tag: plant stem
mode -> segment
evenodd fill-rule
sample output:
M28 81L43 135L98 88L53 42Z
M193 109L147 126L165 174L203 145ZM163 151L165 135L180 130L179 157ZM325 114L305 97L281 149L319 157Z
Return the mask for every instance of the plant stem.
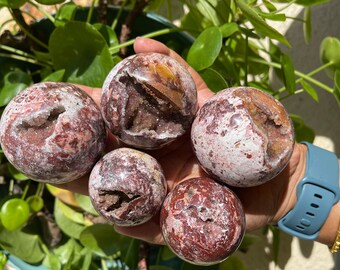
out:
M244 79L245 85L246 87L248 84L248 59L249 55L248 48L248 35L246 35L245 46L245 73Z
M55 21L55 20L53 16L47 11L39 5L38 5L30 0L27 2L29 3L37 9L47 17L54 25Z
M149 38L150 38L166 34L178 31L182 31L180 29L176 28L165 28L167 29L163 29L153 32L147 34L140 37ZM120 44L116 46L109 48L110 53L113 54L116 50L121 48L130 46L134 44L135 40L136 39L132 39L128 41Z
M106 262L104 258L101 258L101 262L102 268L104 270L108 270L108 268Z
M18 49L5 45L0 44L0 49L8 51L16 54L19 55L31 58L32 58L36 57L33 55Z
M45 67L50 67L50 65L45 63L41 63L41 62L35 59L33 59L19 55L13 54L8 54L0 53L0 57L5 57L22 61L29 63L35 64L38 65Z
M31 180L28 180L26 184L22 195L21 198L22 199L24 200L27 194L28 190L29 189Z
M310 82L323 89L330 93L333 93L333 89L317 80L313 78L309 77L308 73L307 75L303 73L296 70L293 72L298 76L305 80ZM258 63L264 64L273 67L281 69L281 64L272 62L267 62L267 61L251 57L249 57L248 60L253 62ZM237 60L236 58L235 60Z
M17 16L14 16L13 12L10 8L9 11L16 22L19 26L22 31L32 40L42 47L46 49L48 49L48 46L42 42L33 35L20 23L16 17Z
M124 0L117 14L117 15L113 21L111 26L112 30L116 30L115 29L118 23L120 17L125 6L127 2L127 0Z
M86 21L88 23L92 22L91 21L94 8L95 5L97 4L98 0L93 0L91 5L89 9Z
M40 182L39 181L38 185L35 195L41 197L44 189L44 185L45 187L44 183Z
M288 94L284 96L278 98L279 101L281 101L291 96L293 94ZM303 89L299 89L295 91L294 94L294 95L299 94L304 92L304 90Z

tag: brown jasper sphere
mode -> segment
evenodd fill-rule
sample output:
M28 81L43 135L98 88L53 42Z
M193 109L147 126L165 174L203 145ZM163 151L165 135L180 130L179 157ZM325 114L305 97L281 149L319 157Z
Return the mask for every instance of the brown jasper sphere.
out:
M238 198L229 188L206 177L192 178L179 184L169 193L164 202L161 211L161 227L164 239L170 248L181 258L193 264L202 265L210 265L218 263L224 260L234 252L239 246L243 238L245 231L245 217L242 206Z
M76 86L64 83L57 83L47 82L33 85L18 94L6 107L2 115L0 125L0 142L7 159L19 170L34 180L56 184L68 182L78 178L89 172L92 167L102 154L104 147L105 129L100 110L91 97Z
M96 164L91 173L89 183L89 192L92 203L99 213L108 220L120 226L134 226L145 222L158 212L165 197L167 188L165 178L161 167L155 158L147 154L140 151L128 148L119 148L108 153Z
M205 103L200 109L192 125L191 136L194 151L202 167L214 178L233 186L246 187L260 185L276 176L288 163L294 148L294 133L293 126L288 114L281 103L265 92L251 87L234 87L219 92Z
M124 143L137 148L146 149L157 149L183 135L190 127L196 111L197 103L197 96L195 84L191 76L183 66L171 57L157 53L140 53L126 58L116 65L106 78L102 90L101 109L105 122L113 134L117 135Z

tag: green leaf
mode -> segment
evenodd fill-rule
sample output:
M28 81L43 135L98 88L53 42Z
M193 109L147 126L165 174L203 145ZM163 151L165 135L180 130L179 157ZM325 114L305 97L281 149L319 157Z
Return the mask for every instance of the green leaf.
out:
M260 237L258 235L250 234L246 233L241 243L239 248L238 249L243 252L247 252L251 245L252 245L260 240Z
M315 135L313 129L306 125L303 118L300 116L294 114L290 114L290 119L291 117L294 126L295 138L296 141L299 142L303 141L307 141L311 143L314 141Z
M314 100L318 102L319 100L317 92L310 84L303 80L300 83L303 88Z
M79 239L79 238L81 231L86 227L83 225L75 222L71 219L68 218L63 212L61 208L65 206L60 200L56 199L55 201L54 212L55 220L58 226L67 236Z
M259 34L279 41L288 46L290 46L289 42L288 42L284 36L275 29L267 24L258 14L255 10L250 7L242 0L235 0L236 3L243 13L253 25Z
M74 263L80 257L74 257L73 254L79 255L83 248L74 238L70 238L66 243L58 247L54 250L54 252L58 257L59 261L64 265L68 263L72 258Z
M89 196L86 196L81 194L75 193L75 198L77 202L83 210L96 216L98 216L98 212L95 209L92 204Z
M228 87L228 85L226 81L220 73L212 68L208 68L204 70L199 73L207 85L213 92L217 92Z
M149 269L152 270L173 270L173 268L161 265L150 265Z
M31 84L32 84L32 80L31 76L24 72L19 70L15 70L17 71L12 71L6 74L4 77L1 88L0 89L0 107L8 104L12 98L16 95L21 91L26 88Z
M48 5L50 5L59 4L64 2L67 0L37 0L35 1L41 4Z
M273 236L271 237L273 238L272 243L273 260L276 265L278 264L279 253L279 249L281 237L281 232L278 228L273 226L269 226L269 228L272 232Z
M139 259L138 260L139 254L140 240L135 239L131 238L130 240L128 239L125 240L130 242L129 243L128 252L124 252L122 253L122 257L124 262L129 268L130 269L137 269L137 267Z
M56 72L51 73L42 80L44 82L62 82L63 80L64 75L65 73L65 69L61 69L63 70L54 71Z
M102 35L90 24L78 21L71 21L62 26L56 28L51 35L49 42L49 47L52 60L55 69L65 69L65 79L69 82L82 84L95 87L101 87L103 82L113 66L113 61L106 42Z
M188 64L198 71L202 70L211 66L214 62L218 56L222 47L222 38L223 40L222 34L218 27L211 27L204 30L197 38L189 50L187 57Z
M72 20L73 19L76 12L77 6L72 2L70 2L63 5L59 8L55 17L56 21L55 22L55 26L59 26L63 25L67 22Z
M4 6L11 8L15 8L13 9L19 8L27 2L27 0L0 0L0 7L3 6Z
M262 18L271 20L276 21L286 21L286 15L281 13L272 13L258 12L258 13Z
M247 268L246 266L241 259L235 256L231 256L226 260L219 264L219 266L218 270L247 270Z
M336 69L340 69L340 40L334 37L326 37L322 42L320 46L320 54L321 60L323 64L326 64L330 62L334 64L328 69L328 70L332 78L334 75L334 73Z
M92 24L104 38L106 41L108 46L110 47L114 47L120 44L117 36L113 29L107 25L106 25L99 23ZM118 53L119 51L118 47L115 51L112 51L113 54Z
M304 36L306 44L309 44L311 39L312 32L311 15L311 9L310 7L306 7L304 10L304 25L303 23Z
M0 212L2 226L8 230L8 231L12 231L17 229L23 226L28 220L30 213L30 211L28 203L22 199L18 198L14 198L5 202L2 206Z
M176 257L176 254L172 252L172 250L167 246L162 246L161 248L160 246L161 255L161 259L164 260L168 260L172 259Z
M10 174L15 180L24 181L29 179L28 177L16 169L13 165L9 163L7 169L8 167L8 170Z
M270 1L264 0L263 0L263 4L265 5L268 10L268 11L273 12L277 10L277 9Z
M65 217L74 222L82 225L86 225L86 222L82 213L78 212L72 208L58 200L56 203L59 209Z
M235 23L227 23L223 24L223 25L219 27L220 31L222 34L223 38L229 37L236 32L240 31L239 30L239 28L237 24Z
M115 239L119 238L120 236L114 229L113 225L103 224L95 224L88 227L83 230L80 235L79 239L82 245L89 249L96 254L100 256L109 256L113 255L119 251L119 246L115 243Z
M27 202L30 208L33 212L38 212L43 208L44 204L44 202L42 198L36 195L32 195L26 199Z
M309 6L321 4L329 2L331 0L297 0L296 3L297 4L305 6Z
M30 234L29 232L19 231L21 230L9 231L4 229L0 227L0 244L6 251L15 256L29 263L34 264L41 262L45 255L42 248L42 242L39 236L34 234Z
M296 89L296 83L295 78L294 67L290 56L286 54L282 54L281 57L281 67L283 74L284 83L287 90L289 94L294 94L294 93Z

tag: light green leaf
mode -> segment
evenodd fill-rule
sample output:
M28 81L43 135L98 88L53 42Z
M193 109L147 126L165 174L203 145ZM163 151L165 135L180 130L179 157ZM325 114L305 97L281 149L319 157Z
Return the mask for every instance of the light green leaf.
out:
M226 23L219 27L219 28L222 34L222 35L224 38L229 37L236 32L239 31L239 28L237 24L235 23Z
M42 80L44 82L62 82L63 80L64 75L65 73L65 69L61 69L63 70L54 71L56 72L51 73Z
M74 222L82 225L86 225L86 222L82 213L75 211L74 209L63 203L59 200L58 201L57 199L56 204L58 208L62 213L65 217Z
M95 209L92 204L89 196L86 196L81 194L75 193L75 198L77 202L83 210L96 216L98 216L98 212Z
M335 97L337 101L339 106L340 106L340 70L336 70L334 76L334 90L333 94Z
M1 207L0 212L1 222L4 228L5 228L9 231L13 231L16 230L21 227L27 222L29 218L30 212L29 206L27 202L20 198L14 198L7 200Z
M29 179L28 177L16 169L13 165L9 163L7 169L8 167L8 170L10 174L15 180L24 181Z
M294 69L293 63L290 56L286 54L282 54L281 57L280 62L281 60L281 69L283 73L283 77L285 86L288 92L289 93L293 95L296 89L296 85Z
M317 92L310 84L303 80L300 83L303 88L314 100L318 102L319 100Z
M55 26L59 26L63 25L67 22L73 19L74 16L76 11L77 7L73 2L70 2L63 5L59 8L55 17Z
M214 92L217 92L228 87L228 85L226 81L220 73L212 68L208 68L204 70L199 73L207 85L209 89L210 89Z
M258 12L258 13L262 18L271 20L276 21L286 21L286 15L282 13L272 13Z
M113 62L107 43L101 34L97 31L95 27L88 23L77 21L70 21L61 26L57 27L50 36L49 47L52 60L55 70L65 69L65 79L69 82L82 84L95 87L101 87L103 82L113 66Z
M250 7L242 0L235 0L236 3L241 10L242 12L254 26L258 33L262 35L279 41L288 46L290 46L289 42L288 41L284 36L275 29L267 24L258 14L255 10Z
M328 70L332 78L334 75L334 73L336 69L340 69L340 41L338 38L332 37L326 37L322 42L320 46L320 54L321 60L323 64L326 64L330 62L334 64L328 69Z
M36 195L31 195L31 196L26 199L26 200L29 205L30 209L34 212L38 212L43 208L44 204L44 202L42 198Z
M306 44L309 44L311 39L312 32L311 17L311 9L310 7L306 7L304 10L304 22L303 27L305 40Z
M211 66L214 62L218 56L222 47L222 38L223 40L222 34L218 27L211 27L204 30L197 38L189 50L187 57L188 64L198 71L202 70Z

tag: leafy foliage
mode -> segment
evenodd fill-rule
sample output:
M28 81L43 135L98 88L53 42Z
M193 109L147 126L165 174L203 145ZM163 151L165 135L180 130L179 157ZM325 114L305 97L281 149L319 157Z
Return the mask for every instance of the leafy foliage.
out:
M211 89L216 92L228 87L242 85L254 86L271 94L279 100L304 92L318 102L317 88L330 92L340 104L340 39L333 37L326 37L320 47L321 66L306 75L295 69L291 57L282 52L279 45L290 46L289 41L279 32L271 26L270 21L286 21L285 8L277 9L276 2L285 3L287 7L293 2L305 7L304 35L307 42L311 41L311 8L329 0L279 0L275 1L241 0L180 0L189 9L177 28L162 19L155 19L161 29L137 24L134 35L145 35L159 39L182 55L192 67L196 69ZM87 196L71 193L52 187L45 188L43 184L32 181L9 164L0 148L0 174L4 180L0 190L0 270L6 261L7 252L31 264L42 264L52 269L99 269L108 265L113 269L136 268L140 241L117 234L111 226L98 219L98 215ZM121 60L120 49L133 44L133 37L125 43L119 43L120 26L127 14L123 9L112 10L108 23L98 22L94 5L86 9L70 1L60 0L0 0L0 7L8 8L17 23L12 34L16 41L12 44L0 44L0 114L14 96L32 83L43 81L62 81L82 84L100 88L106 75L115 64ZM151 262L151 269L203 269L178 259L167 247L152 247L156 255ZM54 16L49 16L31 26L22 25L13 10L19 11L24 4L36 6L36 2L42 4L39 8L48 15L44 10L45 5L58 5ZM308 127L300 116L291 115L297 140L314 141L314 131ZM208 269L247 269L236 254L224 262ZM335 83L330 87L319 82L314 77L317 73L325 70ZM240 252L246 252L259 238L247 234L240 248ZM171 5L171 1L151 1L147 9L155 11L166 4ZM270 73L276 74L283 86L277 90L271 88ZM273 253L276 261L278 254L279 233L272 228L274 234ZM185 29L195 40L180 34ZM133 4L137 1L123 1ZM140 25L143 32L137 32Z

